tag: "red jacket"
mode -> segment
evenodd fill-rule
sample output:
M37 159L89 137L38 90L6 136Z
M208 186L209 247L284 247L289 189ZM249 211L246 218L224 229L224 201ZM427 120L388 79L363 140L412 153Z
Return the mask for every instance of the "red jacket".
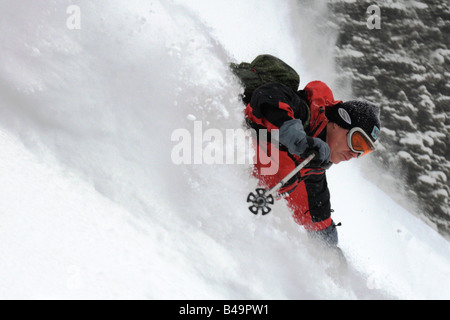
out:
M307 135L326 140L326 127L328 120L325 115L325 109L332 107L341 101L335 101L332 92L325 83L318 81L313 81L302 90L296 93L289 88L279 83L271 83L263 85L253 93L252 98L245 111L246 118L250 126L255 129L266 129L269 133L275 129L279 129L286 120L301 119ZM332 224L331 213L330 196L326 179L325 170L321 168L304 168L280 190L280 196L284 196L293 212L294 220L309 230L323 230ZM270 188L274 186L300 163L303 159L296 155L290 154L285 146L272 144L271 139L267 139L264 146L257 145L257 156L254 174L266 188ZM279 148L278 170L275 174L267 175L262 174L262 169L268 165L261 158L267 159L273 152L273 148Z

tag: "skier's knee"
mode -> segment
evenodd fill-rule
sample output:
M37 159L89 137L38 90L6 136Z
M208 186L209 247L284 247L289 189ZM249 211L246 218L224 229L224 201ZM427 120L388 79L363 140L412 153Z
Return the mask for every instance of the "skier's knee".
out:
M337 230L336 225L333 221L330 226L325 229L316 231L308 231L308 235L311 237L319 240L324 244L328 246L337 246L338 244L338 234Z

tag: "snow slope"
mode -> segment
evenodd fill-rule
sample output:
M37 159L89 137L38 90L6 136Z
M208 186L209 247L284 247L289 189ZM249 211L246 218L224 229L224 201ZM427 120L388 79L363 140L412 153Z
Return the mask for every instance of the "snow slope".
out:
M193 119L203 122L204 129L241 129L242 107L237 98L241 89L226 69L228 61L248 60L262 52L280 55L302 73L302 83L317 78L333 82L332 58L314 52L327 37L320 36L312 43L310 33L299 33L313 13L321 13L322 6L300 11L296 1L266 1L263 6L255 0L241 1L62 1L44 2L7 0L0 3L0 151L2 158L0 165L0 298L116 299L123 298L148 299L359 299L382 298L417 299L450 299L450 245L433 230L397 205L359 174L353 163L336 166L328 174L336 220L343 222L340 228L341 246L355 271L347 273L334 269L335 259L308 239L303 229L294 224L283 201L275 205L273 214L264 217L251 215L245 202L247 193L255 188L257 182L249 176L250 165L175 165L171 159L172 133L182 127L193 133ZM78 5L81 13L81 30L70 30L66 27L67 7L72 4ZM313 58L325 62L319 67L309 68ZM306 41L308 49L301 48Z

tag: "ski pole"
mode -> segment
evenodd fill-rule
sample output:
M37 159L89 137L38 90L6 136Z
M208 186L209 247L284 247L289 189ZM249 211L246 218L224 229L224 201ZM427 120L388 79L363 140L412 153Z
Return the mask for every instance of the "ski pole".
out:
M277 184L271 189L258 188L255 190L256 194L250 192L247 198L247 202L253 204L248 208L253 214L257 215L261 211L262 215L268 214L271 210L270 205L274 205L274 199L273 195L277 192L292 178L303 168L316 156L313 152L301 163L292 171Z

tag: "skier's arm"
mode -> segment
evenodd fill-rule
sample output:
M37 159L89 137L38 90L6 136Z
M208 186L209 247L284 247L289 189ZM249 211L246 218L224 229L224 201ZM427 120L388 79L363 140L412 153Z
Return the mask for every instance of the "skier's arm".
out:
M314 161L316 165L320 165L329 161L330 155L330 150L327 144L320 139L307 136L303 126L303 119L308 118L309 112L307 108L301 100L299 96L288 87L278 83L270 83L260 87L254 92L250 103L246 111L247 118L252 121L267 128L269 131L273 129L280 129L280 143L288 148L290 153L304 158L312 152L316 154Z
M298 95L289 88L279 83L269 83L260 87L253 93L252 98L246 112L249 119L250 120L257 123L261 122L268 129L279 129L284 122L297 118L307 118L308 111L301 107L302 103Z

